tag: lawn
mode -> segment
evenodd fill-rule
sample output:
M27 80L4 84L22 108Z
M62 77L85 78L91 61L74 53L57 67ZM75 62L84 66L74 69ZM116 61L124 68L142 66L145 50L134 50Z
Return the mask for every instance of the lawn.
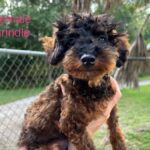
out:
M39 93L42 91L42 88L30 88L32 89L27 88L25 89L21 89L5 90L0 90L0 105L12 102L18 100L28 97L37 95Z
M150 85L146 86L144 86L137 90L131 89L124 89L122 90L123 96L119 103L119 113L121 125L125 134L126 138L127 146L128 146L128 150L150 150ZM110 150L110 145L106 143L108 143L107 136L108 138L106 127L104 126L105 127L101 127L100 132L97 132L94 139L96 146L97 144L98 150Z

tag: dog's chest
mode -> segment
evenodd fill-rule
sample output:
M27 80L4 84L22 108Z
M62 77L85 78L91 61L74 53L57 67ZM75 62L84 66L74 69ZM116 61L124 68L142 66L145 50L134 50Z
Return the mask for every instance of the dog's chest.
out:
M89 87L88 83L84 81L80 80L76 80L74 81L74 85L72 86L74 86L71 92L72 96L76 97L77 96L81 98L83 99L81 100L88 102L86 103L91 102L96 102L104 100L107 100L111 98L114 94L114 92L111 86L110 81L111 80L105 79L104 79L100 85L101 86L95 87Z
M93 120L94 118L96 119L104 110L107 106L108 102L114 94L114 92L111 87L110 84L109 80L107 81L102 82L100 86L98 87L89 87L87 83L83 81L78 80L76 81L75 82L73 88L71 91L71 101L73 101L73 108L74 108L76 113L82 114L83 112L83 115L86 114L85 118L88 118L89 121Z

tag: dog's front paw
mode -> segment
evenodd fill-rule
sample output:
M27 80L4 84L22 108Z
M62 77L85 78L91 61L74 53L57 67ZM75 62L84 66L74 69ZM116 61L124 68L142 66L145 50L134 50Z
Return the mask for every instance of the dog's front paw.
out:
M55 82L57 84L63 84L64 85L68 83L69 81L69 75L67 74L61 74L63 75L59 76Z
M60 85L61 90L63 94L63 96L65 96L69 94L71 90L72 85L72 81L69 79L69 75L68 74L64 74L60 76L55 82L59 87Z

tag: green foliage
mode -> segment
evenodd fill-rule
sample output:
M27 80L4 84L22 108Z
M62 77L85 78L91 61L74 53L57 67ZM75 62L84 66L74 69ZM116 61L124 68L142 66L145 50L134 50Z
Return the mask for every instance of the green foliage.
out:
M143 24L145 19L147 15L147 9L150 8L150 1L148 0L143 1L141 0L140 1L136 0L129 0L131 1L126 0L119 3L114 5L113 9L110 9L109 12L111 14L114 16L115 16L116 20L121 21L121 22L123 25L124 30L128 33L130 42L132 43L135 40L138 33ZM150 38L150 31L149 24L150 18L146 23L144 27L144 31L143 32L146 43L149 43L150 41L149 36ZM97 14L102 13L103 11L104 3L105 2L101 0L97 0L97 6L95 12Z
M52 32L52 24L55 20L59 18L62 11L66 11L69 6L64 8L65 0L61 1L63 4L58 1L51 3L48 1L36 0L12 0L11 5L5 1L0 1L0 11L1 15L17 17L29 16L32 18L31 23L27 24L8 23L0 24L0 30L10 29L16 30L20 28L26 29L30 31L31 35L27 38L22 36L17 38L13 37L1 37L0 44L0 48L5 48L31 50L43 50L41 42L39 42L39 38L46 36L51 36ZM36 57L32 58L32 56L21 56L11 55L7 56L0 53L0 89L8 89L21 87L23 88L28 86L33 87L40 85L40 86L44 86L48 81L48 69L44 63L42 58L39 63L40 58ZM7 12L2 9L7 8ZM44 66L40 65L43 61ZM41 80L43 81L41 84Z
M52 23L60 17L61 15L66 14L71 10L72 1L70 0L53 0L52 2L49 0L44 1L40 0L15 0L11 1L11 5L6 2L7 1L1 0L0 3L0 13L2 14L14 16L24 16L29 15L32 19L31 23L29 25L23 24L24 25L12 24L2 25L1 24L0 29L6 29L4 28L15 29L22 28L30 30L31 34L32 35L28 38L21 37L19 38L13 38L7 37L1 38L0 43L1 47L13 48L18 49L23 49L42 50L42 46L39 40L40 37L48 35L48 36L52 34ZM143 22L146 15L146 9L148 9L150 5L150 4L149 0L138 0L140 1L134 0L127 1L116 0L115 6L110 10L110 13L114 15L116 19L121 21L125 24L125 28L128 32L131 43L135 38ZM103 13L103 9L105 5L106 1L100 0L91 0L92 2L92 6L94 6L94 10L91 10L97 14L102 13ZM150 42L149 38L150 34L150 27L149 29L147 24L144 29L144 33L146 42ZM4 10L3 7L7 8L7 14Z
M15 23L3 25L0 26L1 31L3 29L9 28L7 29L17 29L21 28L29 30L31 33L31 34L28 38L22 37L17 38L11 37L6 37L1 38L0 45L5 48L25 49L38 50L42 50L42 46L40 42L39 43L39 38L48 35L46 36L50 36L52 33L52 24L55 20L59 18L59 17L62 12L62 4L52 3L48 3L48 1L41 1L25 0L21 1L17 0L14 0L12 5L7 7L8 9L6 16L7 16L10 14L12 16L29 16L33 19L32 20L30 24L17 24Z

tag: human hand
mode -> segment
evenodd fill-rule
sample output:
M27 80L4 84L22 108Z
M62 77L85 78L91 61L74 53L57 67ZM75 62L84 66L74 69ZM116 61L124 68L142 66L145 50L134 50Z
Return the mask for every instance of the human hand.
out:
M118 84L116 80L114 78L110 77L111 84L113 89L115 90L113 91L116 91L115 95L111 98L113 99L109 101L105 111L103 113L98 119L93 121L88 125L87 129L88 133L92 136L97 130L97 128L98 130L100 126L106 122L110 115L111 111L113 108L117 103L120 99L122 95Z
M18 149L21 150L28 150L27 146L22 146Z

